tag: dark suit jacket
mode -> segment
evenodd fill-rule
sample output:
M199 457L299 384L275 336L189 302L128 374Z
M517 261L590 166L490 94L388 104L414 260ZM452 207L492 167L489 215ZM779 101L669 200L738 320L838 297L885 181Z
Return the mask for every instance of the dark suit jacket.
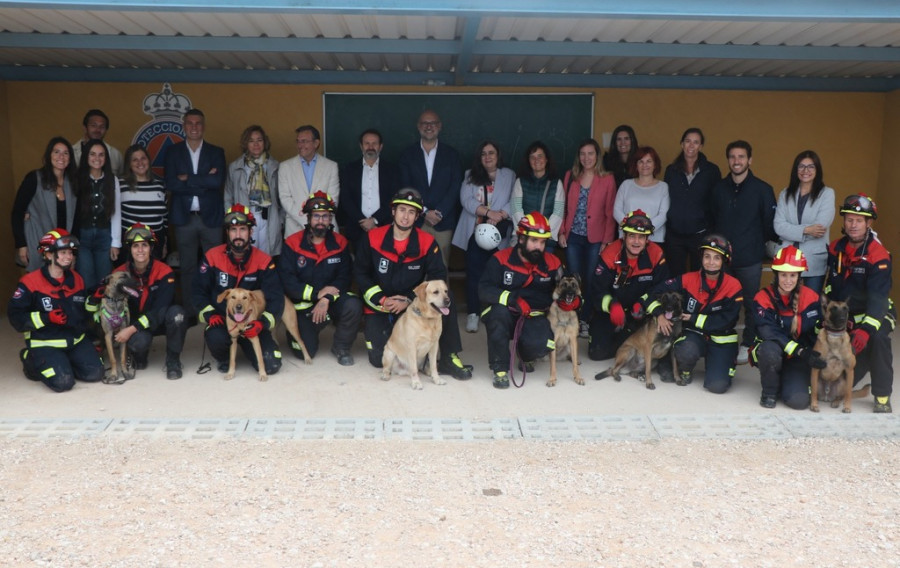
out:
M447 144L439 141L430 186L428 182L427 171L420 142L417 141L403 152L399 161L400 177L400 188L412 187L422 192L425 208L439 210L443 215L443 220L434 227L438 231L455 230L461 206L460 201L460 193L463 177L459 155L455 149ZM418 221L421 225L422 218Z
M339 175L339 181L341 190L337 213L337 221L341 231L351 243L356 244L361 237L365 234L359 225L359 221L366 218L361 209L362 203L362 184L363 158L342 166ZM392 220L391 209L391 201L398 188L397 184L398 174L396 166L380 158L378 166L379 186L379 208L373 216L376 220L379 226L390 224Z
M190 209L193 196L198 196L200 206L201 218L205 226L212 228L222 225L224 213L224 202L223 193L227 172L224 149L204 141L202 145L198 162L198 173L194 174L190 154L185 141L175 144L168 148L165 157L165 172L166 190L171 192L169 223L177 227L189 223ZM187 174L188 178L185 182L177 178L181 174ZM209 173L213 168L217 169L215 174Z

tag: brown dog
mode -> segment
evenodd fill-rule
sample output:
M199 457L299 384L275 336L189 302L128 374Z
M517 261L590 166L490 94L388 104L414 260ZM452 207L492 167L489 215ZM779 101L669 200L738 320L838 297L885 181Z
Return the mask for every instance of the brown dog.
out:
M266 302L262 290L246 290L239 287L223 291L217 298L218 302L226 302L227 329L232 339L230 350L229 368L224 378L229 381L234 378L236 366L236 352L239 338L243 330L252 322L258 319L265 310ZM300 346L306 364L311 364L311 358L301 337L298 328L296 312L289 299L285 296L285 303L282 318L286 329L291 336ZM259 380L263 382L269 380L266 372L259 337L246 338L251 342L257 361L259 372Z
M115 335L120 331L130 325L130 312L128 304L128 297L140 297L138 290L140 284L126 272L117 270L103 279L104 293L97 316L102 332L111 366L102 381L107 384L122 384L126 381L135 378L135 368L129 367L126 355L127 349L126 343L119 343L119 355L118 362L114 347Z
M414 289L415 297L411 304L398 319L385 346L382 359L382 380L390 380L393 366L396 362L398 372L409 372L412 388L418 390L424 388L418 374L427 354L429 361L429 370L433 382L439 386L447 383L437 373L437 359L439 340L442 329L442 316L449 314L450 299L447 283L443 280L424 281Z
M676 339L682 334L682 294L673 291L661 294L657 299L663 307L665 318L673 323L670 335L665 335L658 331L656 318L648 317L641 326L617 349L614 366L594 376L597 381L612 375L617 382L621 380L620 371L624 368L631 371L631 376L644 379L646 388L652 390L656 388L650 375L658 360L670 352L673 372L678 377L678 371L672 347Z
M555 349L550 353L550 376L546 384L549 388L555 386L557 379L557 357L564 358L567 354L572 361L574 380L577 384L584 385L585 383L579 372L578 349L579 322L577 310L565 310L560 307L560 300L566 305L575 305L577 300L581 295L580 277L576 274L560 276L556 287L553 292L553 302L549 310L548 319L554 334Z
M810 411L819 412L818 401L830 402L832 408L836 408L843 397L843 413L851 413L852 398L866 397L869 393L869 385L857 391L852 390L856 359L852 348L850 334L846 331L849 318L849 308L846 302L826 301L823 295L823 329L819 332L814 349L826 362L826 367L822 369L812 368L811 376Z

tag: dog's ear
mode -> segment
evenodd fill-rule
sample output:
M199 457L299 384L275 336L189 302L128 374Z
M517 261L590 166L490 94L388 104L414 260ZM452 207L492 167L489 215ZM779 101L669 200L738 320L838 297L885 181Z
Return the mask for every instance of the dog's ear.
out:
M113 274L107 274L101 281L101 285L104 286L108 285L109 282L112 275Z
M565 275L565 270L563 265L561 265L557 270L555 274L555 283L557 283L558 284Z
M260 314L265 310L266 302L264 294L261 290L254 290L249 292L250 296L254 299L257 308Z
M228 289L219 294L217 298L217 303L222 303L228 296L231 293L232 289Z
M426 292L429 281L424 281L415 287L414 291L414 295L415 293L416 298L424 302L428 299L426 297L428 292Z

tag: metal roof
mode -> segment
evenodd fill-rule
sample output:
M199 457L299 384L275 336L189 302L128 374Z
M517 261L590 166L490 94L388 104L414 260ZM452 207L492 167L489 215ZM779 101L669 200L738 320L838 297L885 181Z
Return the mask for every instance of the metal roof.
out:
M60 1L0 2L0 78L10 80L168 81L197 82L564 87L710 88L866 91L889 91L900 87L900 1L758 0L734 7L724 0L644 1L626 9L618 2L569 0L558 6L537 0L495 1L489 6L474 1L352 0L325 1L265 0L245 4L230 0L106 0L86 2Z

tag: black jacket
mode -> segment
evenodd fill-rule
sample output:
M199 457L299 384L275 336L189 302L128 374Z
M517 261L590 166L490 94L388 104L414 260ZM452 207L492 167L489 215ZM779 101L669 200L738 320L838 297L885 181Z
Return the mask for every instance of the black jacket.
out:
M747 176L741 184L735 184L730 174L725 176L714 188L712 196L712 207L715 231L726 237L730 241L733 251L730 265L740 268L762 262L765 257L765 241L778 239L774 229L774 218L776 203L773 187L755 176L748 170Z
M710 196L714 187L721 179L720 169L713 163L708 161L705 155L701 152L698 157L697 172L692 181L688 183L686 173L672 164L667 167L664 176L664 180L668 186L670 201L670 207L667 214L666 232L678 236L688 236L707 231L713 224L712 214L710 208Z

